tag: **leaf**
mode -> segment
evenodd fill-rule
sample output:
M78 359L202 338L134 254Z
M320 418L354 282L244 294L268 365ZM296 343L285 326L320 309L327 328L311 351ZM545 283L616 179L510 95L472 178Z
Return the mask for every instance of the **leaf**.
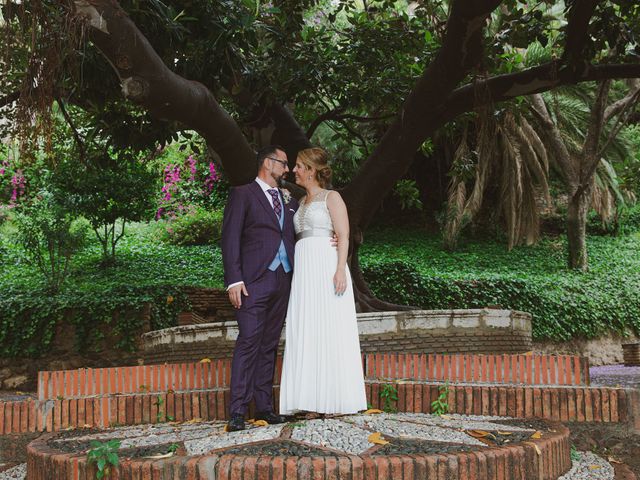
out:
M532 434L530 438L535 439L540 439L542 437L542 433L540 431L536 431L536 432Z
M267 426L269 425L267 421L263 420L257 420L253 422L253 425L260 427L261 426Z
M378 409L373 409L373 408L365 411L364 414L379 414L383 413L383 411Z
M588 468L590 470L596 470L601 468L601 466L599 465L591 464L593 465L589 465Z
M211 363L211 359L209 358L202 358L199 363Z
M384 440L381 433L380 432L376 432L371 434L370 434L368 438L368 442L378 445L385 445L389 443L388 441Z
M514 432L502 431L497 431L498 434L503 435L512 435L513 433Z
M186 424L192 424L201 423L202 421L202 419L197 417L183 423Z
M536 444L533 442L523 442L523 444L525 444L530 445L534 447L536 452L538 456L540 456L542 452L541 451L537 444Z
M224 432L229 432L228 427L228 425L225 425L224 428Z
M483 438L487 437L491 435L491 433L483 430L467 430L466 433L471 436L475 438Z
M441 417L440 418L447 420L449 420L453 418L449 415L443 414L439 416Z
M144 457L142 458L151 459L161 459L168 458L174 455L174 452L170 452L165 454L160 454L152 455Z

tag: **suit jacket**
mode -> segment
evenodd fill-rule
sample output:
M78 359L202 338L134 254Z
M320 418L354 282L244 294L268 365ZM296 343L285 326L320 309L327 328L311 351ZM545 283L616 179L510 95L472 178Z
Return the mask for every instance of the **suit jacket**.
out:
M294 265L295 232L293 222L293 216L299 205L293 197L290 202L283 205L284 219L282 229L271 205L259 184L254 181L248 184L231 188L229 197L224 213L221 244L224 270L225 286L242 281L246 284L253 282L264 273L277 254L281 241L283 241L292 269Z

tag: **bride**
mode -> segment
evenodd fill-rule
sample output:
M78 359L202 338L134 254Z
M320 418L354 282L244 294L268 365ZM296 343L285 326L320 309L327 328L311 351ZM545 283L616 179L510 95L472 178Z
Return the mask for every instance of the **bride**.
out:
M294 217L296 236L295 265L286 319L285 349L280 391L280 414L289 414L304 411L326 414L347 414L367 409L353 291L347 261L349 237L349 224L346 206L339 193L326 189L331 179L331 170L328 164L328 154L322 148L310 148L299 152L294 170L297 184L305 188L306 192ZM330 243L335 231L337 238L337 249Z

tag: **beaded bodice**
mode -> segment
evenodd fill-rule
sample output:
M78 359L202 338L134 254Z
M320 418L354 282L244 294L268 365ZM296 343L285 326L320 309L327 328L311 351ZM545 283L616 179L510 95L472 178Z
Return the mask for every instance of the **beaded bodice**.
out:
M328 208L326 204L326 199L330 191L328 190L323 190L311 202L306 201L302 202L299 207L294 216L294 224L296 235L305 230L320 229L333 230L333 226Z

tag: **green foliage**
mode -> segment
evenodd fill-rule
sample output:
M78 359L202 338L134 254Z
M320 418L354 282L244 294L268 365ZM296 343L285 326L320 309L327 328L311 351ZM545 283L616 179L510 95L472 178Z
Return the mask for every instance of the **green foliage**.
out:
M82 162L75 157L66 157L60 162L51 178L53 187L57 190L66 209L84 217L89 221L103 249L103 260L115 260L116 245L123 236L126 222L138 221L151 218L152 200L154 193L154 176L139 159L137 154L129 150L123 150L115 152L109 152L102 150L93 152ZM121 222L120 233L116 225Z
M570 457L572 461L572 462L576 462L580 461L582 457L581 456L579 452L577 450L574 444L571 444L570 453Z
M397 182L393 192L398 199L402 210L411 209L422 209L422 203L420 199L420 193L417 187L415 180L404 179Z
M91 441L91 448L87 454L87 460L89 465L95 463L97 467L96 478L100 480L109 474L111 467L117 467L119 463L118 450L121 444L119 440L115 439L104 443L95 440Z
M640 332L640 261L637 252L640 247L640 233L621 237L594 237L587 240L592 262L589 272L568 271L564 267L565 238L545 238L536 246L515 248L509 253L495 243L479 241L466 243L456 254L442 251L435 238L427 238L418 231L395 231L376 231L376 241L363 244L361 262L365 276L373 292L381 298L396 303L413 305L425 309L482 308L489 306L528 312L533 315L533 336L538 339L566 340L576 337L592 338L608 332L624 333L628 329Z
M431 413L438 416L448 413L449 408L448 404L449 386L448 382L444 382L446 383L438 388L439 394L436 400L431 403Z
M214 244L218 242L221 237L221 233L223 214L222 210L208 210L201 207L192 207L187 210L170 221L166 221L159 224L160 237L162 241L175 245L199 245Z
M383 411L390 413L397 412L396 404L398 397L398 392L396 387L392 384L384 384L380 392L380 397L383 401Z
M49 192L43 191L30 202L19 207L15 220L17 227L17 240L24 250L30 262L35 265L44 278L49 291L56 292L60 289L67 276L71 257L81 249L85 242L87 230L87 224L80 221L74 221L73 217L59 205L55 201Z

